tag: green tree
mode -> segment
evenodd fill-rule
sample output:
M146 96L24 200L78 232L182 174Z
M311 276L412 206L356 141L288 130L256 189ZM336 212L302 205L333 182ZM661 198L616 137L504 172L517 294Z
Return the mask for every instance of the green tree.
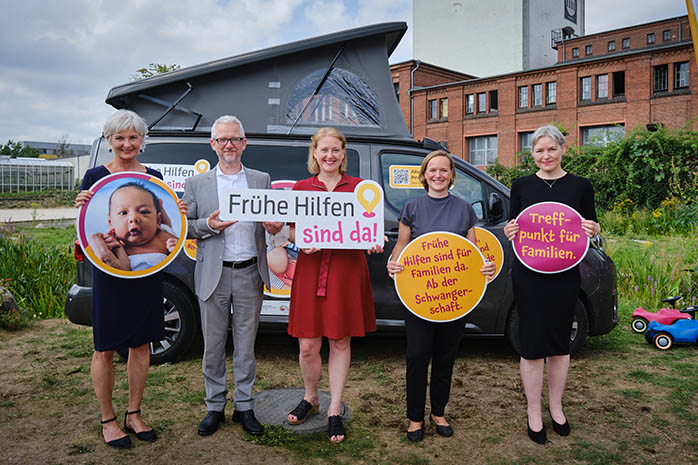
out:
M180 69L180 65L175 64L169 65L160 64L156 63L150 63L147 67L141 68L137 70L135 75L130 76L132 80L139 80L174 71Z
M34 158L38 157L40 153L39 149L33 148L26 146L20 141L15 141L9 140L6 144L0 147L0 155L9 155L13 158L20 157L30 157Z

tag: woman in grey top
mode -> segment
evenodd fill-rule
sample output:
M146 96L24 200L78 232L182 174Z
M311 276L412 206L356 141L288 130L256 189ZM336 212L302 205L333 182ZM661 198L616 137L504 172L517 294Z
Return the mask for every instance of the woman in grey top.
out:
M453 436L453 429L445 418L444 413L449 396L453 367L463 332L463 320L438 323L424 320L405 311L407 383L407 415L410 422L407 432L408 441L417 442L423 440L428 365L431 359L430 401L431 405L430 422L435 425L436 433L445 437ZM427 192L422 196L411 199L405 204L399 218L398 240L386 267L391 277L403 270L403 265L396 261L402 251L413 238L434 231L446 231L464 236L475 245L476 241L475 225L478 219L470 203L448 193L455 180L455 166L450 154L437 149L426 156L421 166L419 178ZM493 277L496 267L493 262L486 262L480 272Z

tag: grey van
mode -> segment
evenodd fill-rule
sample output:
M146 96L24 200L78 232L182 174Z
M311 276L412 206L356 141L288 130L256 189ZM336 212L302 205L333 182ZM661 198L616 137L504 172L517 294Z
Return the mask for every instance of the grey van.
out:
M197 165L214 166L218 159L209 144L210 125L220 114L236 114L245 126L248 145L243 155L243 165L270 173L273 182L292 182L309 176L306 169L309 137L320 126L337 126L347 137L348 174L381 183L385 193L385 231L389 240L382 255L368 255L379 332L402 331L405 310L384 267L397 238L399 211L409 198L423 194L423 189L395 186L391 167L419 166L426 153L444 147L427 139L421 143L412 139L401 114L390 79L387 59L406 30L406 23L385 23L323 36L200 65L113 88L106 101L115 107L133 109L151 123L145 151L138 158L143 164L162 170L166 181L178 193L183 190L183 175ZM511 283L510 268L515 256L503 233L509 210L509 189L455 155L457 175L452 193L471 202L478 216L478 225L496 235L504 250L503 269L489 287L477 307L462 320L465 337L506 337L516 350L518 319ZM587 336L608 334L618 322L615 263L604 253L601 241L595 241L580 266L582 286L576 306L570 345L573 353L581 348ZM164 307L167 338L151 345L151 363L173 362L184 353L200 333L199 310L193 283L194 261L183 251L165 268ZM76 243L77 282L68 292L64 309L71 322L91 325L91 266ZM260 329L286 331L289 296L269 292L263 304ZM90 166L99 166L111 158L103 137L93 143Z

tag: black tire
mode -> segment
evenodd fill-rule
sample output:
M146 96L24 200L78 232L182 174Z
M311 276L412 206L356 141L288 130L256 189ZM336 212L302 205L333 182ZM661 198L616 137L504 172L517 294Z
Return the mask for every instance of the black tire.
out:
M671 335L665 332L661 332L656 334L653 340L655 347L661 350L665 351L670 349L673 345L673 339Z
M639 334L643 334L647 329L648 323L646 319L645 318L637 317L638 318L633 318L631 325L632 331Z
M577 299L575 309L570 340L570 354L576 354L583 346L587 337L589 324L586 310L581 300ZM516 303L514 303L509 315L507 324L506 337L510 345L518 355L520 352L519 329L519 318Z
M200 333L200 323L198 315L198 305L192 295L187 291L173 282L166 279L163 285L163 308L165 315L165 339L150 344L150 365L155 365L174 362L184 355ZM124 360L128 360L128 348L118 348L117 352Z

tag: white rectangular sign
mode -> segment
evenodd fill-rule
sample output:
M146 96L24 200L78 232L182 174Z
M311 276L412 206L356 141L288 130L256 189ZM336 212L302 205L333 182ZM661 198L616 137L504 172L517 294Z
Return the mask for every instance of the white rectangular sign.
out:
M358 184L354 192L292 191L282 190L238 189L226 189L219 199L220 213L220 220L267 221L296 222L295 244L302 248L368 249L377 244L383 244L384 226L384 214L383 191L377 183L365 180Z

